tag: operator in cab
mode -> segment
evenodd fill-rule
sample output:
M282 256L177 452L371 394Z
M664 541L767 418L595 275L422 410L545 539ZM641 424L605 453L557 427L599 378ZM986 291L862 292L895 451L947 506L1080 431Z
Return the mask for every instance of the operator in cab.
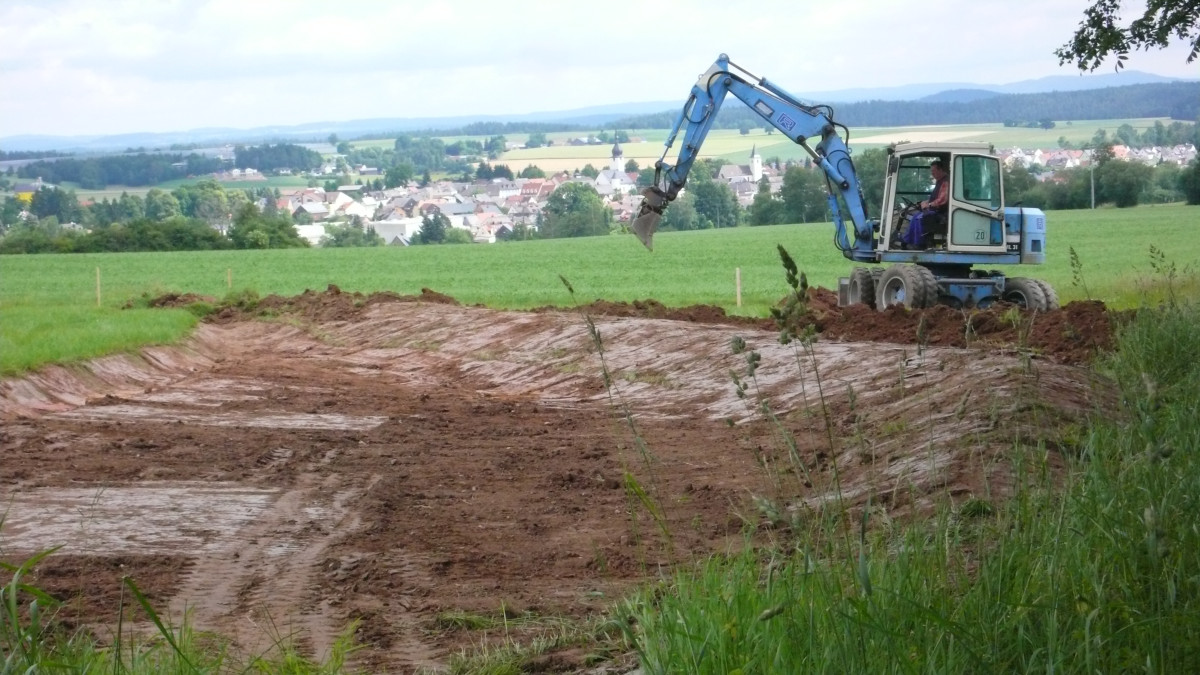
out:
M913 250L926 248L926 237L940 227L944 227L945 216L948 210L949 190L948 174L941 159L934 159L930 164L930 173L935 182L929 198L917 203L918 211L913 214L906 228L901 234L901 242L905 248Z
M935 159L930 164L930 172L935 181L935 185L929 199L921 202L920 205L923 211L935 213L946 213L948 202L949 187L947 179L948 175L941 159Z

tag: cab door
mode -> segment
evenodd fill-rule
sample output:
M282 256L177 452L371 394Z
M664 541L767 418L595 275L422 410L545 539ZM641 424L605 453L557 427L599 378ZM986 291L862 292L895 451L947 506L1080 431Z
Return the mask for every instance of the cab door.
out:
M985 155L957 154L953 156L951 171L951 185L947 232L947 250L966 253L1002 253L1006 251L1004 227L1004 212L1001 165L997 157Z

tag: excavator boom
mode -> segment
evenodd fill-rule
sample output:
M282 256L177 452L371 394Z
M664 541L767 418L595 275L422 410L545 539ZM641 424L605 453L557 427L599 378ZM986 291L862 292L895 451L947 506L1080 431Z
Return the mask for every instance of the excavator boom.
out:
M804 104L782 88L730 62L727 55L722 54L694 85L666 140L663 154L655 165L655 184L643 191L644 199L630 228L648 249L652 249L652 238L665 209L684 187L689 173L727 95L734 95L768 123L806 150L825 174L829 190L830 208L836 228L836 244L847 257L866 260L873 252L874 222L868 219L865 203L846 142L836 131L840 126L833 121L829 106L812 106ZM682 146L673 164L665 161L681 130L684 134ZM848 231L845 218L851 222Z

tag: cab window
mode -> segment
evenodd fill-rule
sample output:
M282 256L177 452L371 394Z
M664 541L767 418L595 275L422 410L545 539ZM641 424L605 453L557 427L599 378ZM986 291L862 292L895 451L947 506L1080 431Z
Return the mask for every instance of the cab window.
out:
M1001 192L1001 172L999 160L991 157L973 156L956 156L954 163L954 176L953 193L954 199L994 210L1002 206Z

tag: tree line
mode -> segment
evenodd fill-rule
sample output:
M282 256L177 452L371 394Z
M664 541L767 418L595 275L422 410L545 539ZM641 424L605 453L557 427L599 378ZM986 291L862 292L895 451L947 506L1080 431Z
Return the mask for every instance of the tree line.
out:
M0 253L189 250L203 250L211 248L248 247L261 241L232 236L237 231L268 230L268 245L307 245L295 233L290 214L277 212L274 205L279 191L264 187L242 190L226 190L212 179L168 191L153 187L144 198L126 193L117 198L81 204L73 190L44 187L34 193L28 204L15 197L6 198L0 206ZM223 228L229 228L230 237L220 234ZM289 228L293 231L288 235L278 234ZM258 212L257 216L245 207L251 207Z
M54 151L8 151L0 150L0 161L35 159L67 156L66 154Z
M77 184L82 189L103 189L111 184L133 187L155 185L166 181L218 172L227 167L221 159L197 154L139 152L134 154L113 155L85 158L62 156L52 161L33 162L17 169L18 176L31 179L39 178L53 184L69 182ZM320 168L322 162L321 154L299 145L281 143L256 146L236 146L234 150L234 166L241 169L252 168L262 172L269 172L286 168L304 171ZM54 153L36 153L44 156L55 157Z
M1200 125L1175 121L1166 126L1162 121L1156 121L1153 126L1146 128L1140 135L1133 126L1127 123L1120 125L1110 137L1106 129L1098 129L1089 143L1085 144L1086 147L1099 148L1110 145L1119 144L1134 148L1161 147L1170 147L1190 143L1200 148ZM1068 147L1072 145L1061 138L1058 143L1062 147Z
M836 105L836 121L849 126L906 126L921 125L1002 123L1008 120L1071 120L1167 117L1178 120L1195 120L1200 114L1200 82L1174 82L1169 83L1143 84L1088 90L1031 94L1009 94L962 102L894 101L876 100ZM738 100L731 100L718 114L713 127L727 129L763 127L764 120ZM605 126L609 128L671 128L678 111L666 112L627 117Z
M299 145L286 143L280 143L275 145L239 146L234 147L234 165L241 169L251 168L261 172L270 172L282 169L291 169L299 171L309 171L320 168L323 159L319 153Z
M47 182L55 184L67 182L78 184L81 189L103 189L109 185L120 185L134 187L154 185L171 180L212 173L223 169L223 164L220 159L192 153L187 155L179 154L140 153L132 155L113 155L87 158L65 157L50 161L36 161L21 167L17 171L17 175L30 179L40 178Z
M369 147L353 148L347 145L339 149L345 150L346 160L350 165L364 165L379 168L385 173L384 185L389 188L402 184L414 176L424 176L423 180L428 183L431 172L440 172L458 176L466 182L477 177L477 168L471 165L480 160L494 160L506 151L506 138L501 135L493 136L485 140L467 139L446 143L442 138L402 134L395 138L392 148Z

